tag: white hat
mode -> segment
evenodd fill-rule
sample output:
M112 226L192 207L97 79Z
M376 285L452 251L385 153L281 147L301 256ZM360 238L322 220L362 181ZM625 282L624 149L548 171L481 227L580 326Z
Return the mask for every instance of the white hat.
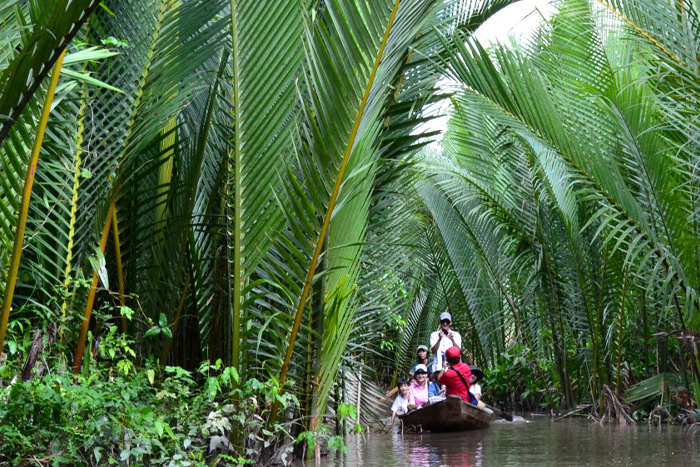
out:
M449 319L447 320L452 321L451 314L448 312L442 312L440 316L440 321L444 320L445 319Z
M414 374L419 373L417 372L421 371L427 374L428 372L426 365L422 364L418 364L415 369L415 370Z

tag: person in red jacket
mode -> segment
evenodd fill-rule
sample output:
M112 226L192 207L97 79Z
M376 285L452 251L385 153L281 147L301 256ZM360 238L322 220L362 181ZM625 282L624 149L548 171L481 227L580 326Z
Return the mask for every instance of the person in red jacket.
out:
M458 346L454 346L447 349L445 354L447 362L438 376L438 381L440 385L446 385L446 395L457 395L467 402L472 402L473 397L469 391L469 385L471 374L471 370L469 366L461 362L461 352ZM448 363L450 368L446 368Z

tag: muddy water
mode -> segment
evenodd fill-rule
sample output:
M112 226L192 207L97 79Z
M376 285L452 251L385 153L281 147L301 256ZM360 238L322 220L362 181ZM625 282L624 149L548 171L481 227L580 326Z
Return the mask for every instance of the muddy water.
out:
M533 417L526 422L506 423L492 423L488 430L473 432L445 434L426 434L374 433L367 436L352 435L346 440L347 454L332 455L322 459L321 466L360 467L461 466L557 466L592 466L609 465L654 467L669 466L700 466L700 430L689 434L687 427L678 426L651 428L645 425L634 427L601 426L584 420L568 420L552 423L550 417Z

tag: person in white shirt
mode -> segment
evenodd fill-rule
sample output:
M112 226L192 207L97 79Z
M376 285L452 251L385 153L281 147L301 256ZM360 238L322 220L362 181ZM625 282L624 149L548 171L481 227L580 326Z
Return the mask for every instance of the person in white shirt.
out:
M443 369L443 364L446 360L445 357L445 353L448 348L455 346L461 349L462 339L459 333L450 329L452 323L452 319L449 312L443 312L440 316L440 321L441 329L432 333L431 332L430 341L431 349L434 356L433 368L432 371L439 371Z
M474 396L477 401L477 405L481 408L485 408L485 403L481 402L482 393L480 384L477 382L484 377L484 373L474 365L470 365L471 370L470 385L469 390Z
M398 387L399 393L396 398L391 408L392 412L391 423L393 425L396 415L403 415L408 413L408 405L413 403L412 399L409 394L409 382L405 379L400 379L398 382Z

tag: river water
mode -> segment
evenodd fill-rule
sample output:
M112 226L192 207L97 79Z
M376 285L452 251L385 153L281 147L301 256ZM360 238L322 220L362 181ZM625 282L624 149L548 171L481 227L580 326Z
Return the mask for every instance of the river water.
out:
M621 427L611 425L601 426L586 420L563 420L555 423L548 417L534 417L526 421L514 422L493 422L488 430L443 434L401 434L395 431L388 433L373 433L365 436L351 435L346 439L347 454L341 453L322 458L320 466L357 467L463 466L481 467L492 466L592 466L609 465L658 467L667 466L700 466L700 430L689 433L687 427L667 426L656 428L645 425ZM313 461L305 465L313 466Z

